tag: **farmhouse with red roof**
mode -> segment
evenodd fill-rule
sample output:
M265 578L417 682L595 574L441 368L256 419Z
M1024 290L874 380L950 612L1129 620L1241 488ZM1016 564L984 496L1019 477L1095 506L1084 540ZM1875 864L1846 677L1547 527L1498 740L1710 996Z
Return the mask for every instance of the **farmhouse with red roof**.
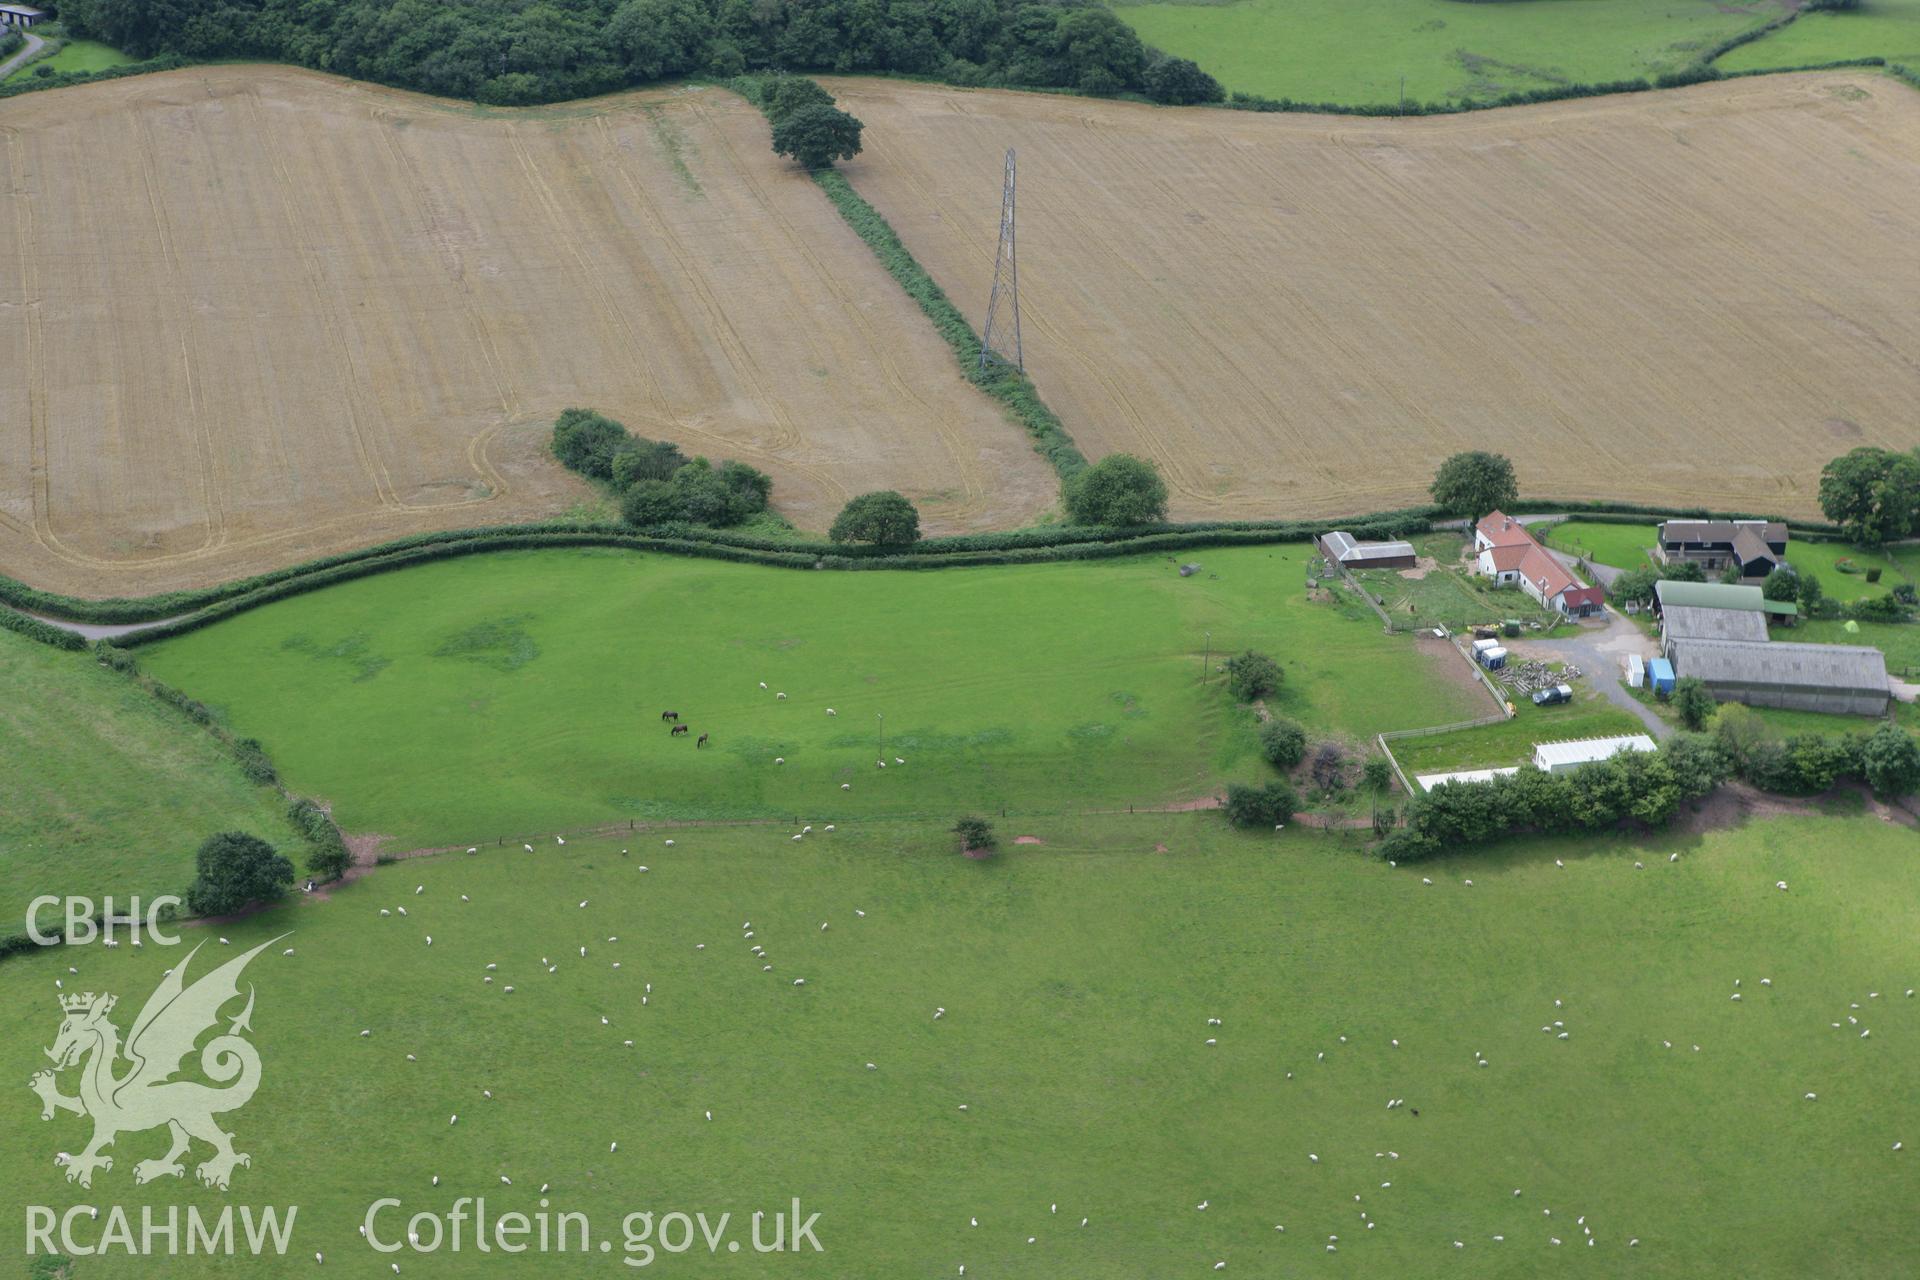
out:
M1570 617L1584 617L1602 612L1604 594L1600 587L1583 585L1516 520L1496 510L1482 519L1475 528L1475 548L1478 572L1500 585L1517 585L1542 605Z

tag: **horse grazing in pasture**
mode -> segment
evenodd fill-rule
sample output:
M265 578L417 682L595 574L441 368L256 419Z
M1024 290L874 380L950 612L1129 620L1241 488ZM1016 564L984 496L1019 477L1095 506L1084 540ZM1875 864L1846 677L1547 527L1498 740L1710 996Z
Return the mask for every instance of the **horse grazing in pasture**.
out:
M679 736L690 732L690 726L683 724L675 724L670 730L670 736Z
M660 717L662 721L678 721L680 713L676 711L671 710L662 712Z
M710 732L703 732L698 738L696 742L696 748L703 748L709 740L710 736Z

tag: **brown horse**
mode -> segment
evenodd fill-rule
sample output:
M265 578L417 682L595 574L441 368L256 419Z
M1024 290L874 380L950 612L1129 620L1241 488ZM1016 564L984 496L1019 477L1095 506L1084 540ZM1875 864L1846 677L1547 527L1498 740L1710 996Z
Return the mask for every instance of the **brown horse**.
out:
M697 749L705 746L709 740L710 736L709 732L703 732L697 740L696 745Z
M684 724L675 724L670 730L670 736L679 736L690 732L690 727Z
M678 721L680 714L676 711L663 711L660 717L662 721Z

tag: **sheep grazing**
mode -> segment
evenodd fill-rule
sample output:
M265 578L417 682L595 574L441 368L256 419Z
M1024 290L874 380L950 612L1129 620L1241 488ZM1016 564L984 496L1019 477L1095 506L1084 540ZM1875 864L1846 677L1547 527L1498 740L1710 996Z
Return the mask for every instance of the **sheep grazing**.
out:
M787 694L783 692L776 693L777 700L787 700Z
M834 708L830 707L825 709L828 716L837 716L837 712Z
M532 844L523 844L523 848L525 851L530 853L534 851Z

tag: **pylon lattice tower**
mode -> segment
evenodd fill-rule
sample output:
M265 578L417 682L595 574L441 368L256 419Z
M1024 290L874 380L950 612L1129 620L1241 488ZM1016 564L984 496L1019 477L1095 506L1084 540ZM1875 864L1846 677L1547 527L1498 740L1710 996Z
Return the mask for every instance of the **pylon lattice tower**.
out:
M995 361L1024 370L1021 334L1016 239L1016 158L1014 148L1006 151L1001 219L992 290L982 338L980 365L983 369Z

